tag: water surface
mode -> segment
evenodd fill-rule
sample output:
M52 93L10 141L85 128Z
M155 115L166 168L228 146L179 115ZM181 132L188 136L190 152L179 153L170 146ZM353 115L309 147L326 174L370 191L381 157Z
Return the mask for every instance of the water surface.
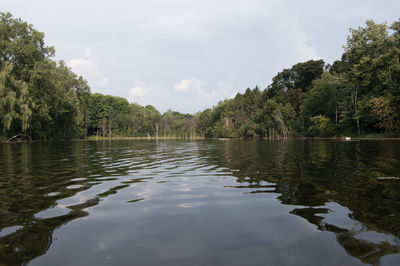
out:
M30 143L0 144L0 265L267 265L400 265L400 141L255 141L251 140L211 141L127 141Z

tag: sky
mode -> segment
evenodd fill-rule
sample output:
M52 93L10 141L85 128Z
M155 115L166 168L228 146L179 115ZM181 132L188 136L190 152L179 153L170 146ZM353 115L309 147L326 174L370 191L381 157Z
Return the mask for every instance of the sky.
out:
M216 105L221 100L232 98L239 92L258 86L262 89L266 88L277 73L299 62L322 59L327 63L340 59L350 28L363 27L366 20L372 19L378 23L390 23L399 19L400 1L396 0L252 0L151 0L142 1L104 0L69 1L51 0L0 0L0 12L11 12L13 16L31 24L40 32L45 32L45 43L56 48L55 60L64 60L73 71L87 80L92 91L126 98L129 102L155 106L161 113L169 109L185 113L194 113Z

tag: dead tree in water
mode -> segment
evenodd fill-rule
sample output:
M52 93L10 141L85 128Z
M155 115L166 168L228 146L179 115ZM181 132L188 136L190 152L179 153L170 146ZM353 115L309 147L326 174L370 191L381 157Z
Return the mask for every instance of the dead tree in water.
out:
M7 140L7 142L10 142L14 140L15 141L30 141L30 142L32 141L31 136L30 136L26 134L18 134L14 136Z

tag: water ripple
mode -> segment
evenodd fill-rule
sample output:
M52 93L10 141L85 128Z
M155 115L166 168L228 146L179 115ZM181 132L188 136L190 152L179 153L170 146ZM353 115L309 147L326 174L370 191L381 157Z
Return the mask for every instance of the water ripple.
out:
M380 148L345 142L312 144L305 142L214 142L168 142L135 141L131 142L78 142L55 144L36 143L29 145L2 146L0 166L5 174L0 183L0 256L7 258L6 264L40 263L42 259L62 256L63 244L54 240L56 235L67 243L76 243L67 247L83 256L90 256L91 252L79 253L82 245L91 246L105 258L122 259L126 254L120 254L118 250L132 249L138 259L152 253L155 257L169 250L171 256L180 256L181 252L173 251L187 247L189 252L199 252L211 261L201 261L207 264L217 258L215 254L224 254L228 257L239 253L248 258L266 256L262 251L272 249L283 258L289 253L300 261L302 257L288 247L301 243L295 248L305 252L307 247L315 246L310 237L331 246L324 233L330 233L346 253L330 248L326 249L344 261L349 255L364 263L377 264L384 255L399 253L400 247L400 206L399 185L396 179L383 181L382 176L400 176L398 149L387 146ZM323 264L323 251L320 258L316 255L314 264ZM360 151L371 150L373 160ZM108 264L94 259L86 264ZM79 234L86 235L81 239Z

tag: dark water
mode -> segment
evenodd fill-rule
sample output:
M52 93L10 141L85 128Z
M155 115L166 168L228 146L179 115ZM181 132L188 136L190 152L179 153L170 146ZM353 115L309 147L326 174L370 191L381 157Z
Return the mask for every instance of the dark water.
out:
M242 141L159 141L65 142L56 143L0 144L0 265L282 265L400 265L400 141Z

